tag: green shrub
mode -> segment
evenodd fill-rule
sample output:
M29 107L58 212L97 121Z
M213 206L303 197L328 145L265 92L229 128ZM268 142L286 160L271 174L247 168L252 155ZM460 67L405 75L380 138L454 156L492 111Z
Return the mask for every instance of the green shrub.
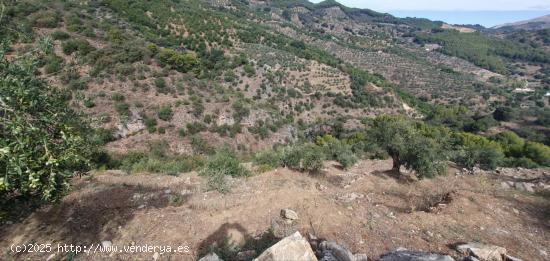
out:
M343 168L347 169L357 163L358 159L354 152L353 153L351 145L346 144L339 140L329 135L325 135L324 138L319 139L319 136L316 142L317 144L321 143L329 159L335 160L340 163Z
M162 90L166 88L166 82L164 78L158 77L160 78L155 78L154 83L157 89Z
M115 108L118 113L120 116L124 116L126 117L130 116L130 114L129 105L126 103L117 103L116 105L115 103Z
M94 130L93 141L98 144L100 144L102 145L115 140L114 131L110 129L99 128Z
M323 166L323 162L325 158L325 155L322 149L314 144L310 143L300 145L296 145L286 148L283 152L283 164L287 167L301 171L318 172Z
M169 121L172 119L173 113L170 105L163 105L159 110L157 114L159 118L160 119L165 121Z
M200 122L194 122L192 123L188 123L186 124L187 130L188 133L192 135L196 134L203 131L207 129L206 125Z
M161 64L170 66L176 70L183 72L188 72L194 69L199 65L199 61L195 54L190 52L185 53L181 53L171 49L167 48L162 48L159 53L159 59Z
M282 154L280 151L271 149L266 149L255 154L253 159L253 163L257 166L261 167L264 171L266 171L274 169L282 165L283 163L282 158Z
M497 107L493 113L493 118L498 121L510 121L516 119L518 116L518 112L512 108L508 107Z
M538 164L544 166L550 166L550 147L540 143L528 141L525 145L524 152L525 156L531 159Z
M34 26L38 27L47 28L56 28L60 20L60 18L58 14L54 12L50 11L41 11L31 15L31 16Z
M452 136L457 150L454 159L456 163L460 164L468 168L472 168L477 165L484 169L494 169L502 163L504 158L504 154L499 144L486 138L485 137L469 133L457 133Z
M57 72L61 70L64 60L62 58L52 54L45 57L45 64L44 69L46 74L49 74Z
M118 102L123 102L125 100L125 96L123 94L119 93L113 93L111 97L112 100Z
M51 33L52 38L55 40L66 40L70 38L70 35L68 33L61 31L55 31Z
M155 118L143 117L144 124L146 127L149 133L154 133L156 131L157 121Z
M508 167L513 167L532 168L536 168L540 166L537 163L530 159L526 157L522 157L520 158L507 158L504 160L505 164L504 165Z
M197 135L194 135L190 137L190 142L194 152L198 154L204 154L209 155L214 153L214 149L208 142Z
M77 52L81 55L86 55L95 49L94 47L90 45L88 41L81 39L73 39L75 40L70 40L63 43L62 45L62 49L64 53L64 54L69 55L75 52Z
M164 142L150 142L148 152L132 152L121 155L116 155L114 162L110 164L112 168L118 168L129 173L149 172L152 173L162 173L172 175L176 175L180 173L190 172L203 166L205 160L200 156L176 155L169 155L167 152L168 145Z
M96 104L95 103L93 99L89 98L85 100L84 101L84 106L87 108L91 108L95 107Z
M504 131L494 136L493 140L499 143L503 150L506 156L511 157L522 157L523 151L525 145L525 141L515 133L510 131Z
M208 178L208 184L211 189L214 189L224 193L229 191L229 186L225 182L225 176L240 177L249 176L251 173L242 166L241 166L240 162L235 155L233 151L228 148L223 148L216 151L215 154L209 157L204 166L199 172L199 175L203 176Z

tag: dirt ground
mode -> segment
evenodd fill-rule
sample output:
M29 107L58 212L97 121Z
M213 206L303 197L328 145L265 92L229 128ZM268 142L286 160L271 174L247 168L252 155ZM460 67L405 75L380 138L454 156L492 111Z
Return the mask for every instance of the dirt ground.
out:
M67 258L81 260L194 260L211 245L230 241L236 245L245 245L270 228L282 209L289 208L297 211L299 218L293 226L304 235L310 234L335 241L350 248L354 253L365 253L372 258L397 247L446 253L458 257L452 245L463 242L477 241L505 247L510 255L527 260L550 260L550 204L548 198L501 187L501 178L495 174L473 175L457 175L457 169L449 168L449 175L430 180L410 181L398 177L386 171L392 167L389 161L368 160L361 162L347 171L341 170L335 162L326 162L323 173L313 176L282 168L245 179L232 179L232 192L225 194L206 190L203 179L194 173L172 176L156 174L127 174L117 171L99 172L74 180L73 191L58 204L43 207L25 216L12 224L3 224L0 228L0 260L59 260ZM76 255L57 251L58 244L91 245L107 241L119 250L108 253L80 253ZM52 251L44 247L42 253L12 253L13 246L25 244L52 244ZM172 251L168 252L166 248L144 253L124 253L123 246L172 246ZM184 247L182 252L174 252L178 246Z

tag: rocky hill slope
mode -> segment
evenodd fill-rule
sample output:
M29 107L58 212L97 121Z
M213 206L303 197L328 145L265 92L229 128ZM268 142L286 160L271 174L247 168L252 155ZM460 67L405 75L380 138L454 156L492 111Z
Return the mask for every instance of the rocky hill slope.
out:
M501 31L528 30L538 30L550 28L550 15L547 15L539 17L533 19L522 21L511 23L504 24L493 27L493 29L496 29Z
M24 1L15 3L7 10L11 29L20 32L13 37L17 43L11 47L8 57L23 53L40 39L47 39L55 51L43 59L41 72L52 84L65 86L73 98L72 104L96 119L94 125L105 129L105 139L111 151L120 152L145 148L148 140L165 140L173 152L184 153L199 152L206 141L212 145L226 143L243 151L253 151L277 143L286 143L304 135L310 127L343 123L353 126L365 117L389 112L421 117L429 104L459 104L487 113L500 104L513 100L517 106L534 106L534 101L543 98L544 66L533 64L522 70L522 61L503 60L508 58L494 57L495 65L482 62L474 55L446 51L454 43L421 37L423 32L438 34L444 24L421 19L401 19L368 10L348 8L332 0L313 5L307 1L209 1L187 0L183 1L131 2L103 0L99 1L52 2ZM532 97L512 97L512 91L521 85L528 80L530 89L535 90ZM509 68L516 68L518 75L507 75ZM459 32L458 41L466 34ZM480 58L491 61L493 57Z

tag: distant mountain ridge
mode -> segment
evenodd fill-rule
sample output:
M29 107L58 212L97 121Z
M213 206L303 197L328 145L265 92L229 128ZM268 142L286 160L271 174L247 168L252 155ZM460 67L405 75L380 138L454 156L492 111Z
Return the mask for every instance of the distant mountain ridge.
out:
M513 23L509 23L495 26L493 29L501 30L501 31L524 30L539 30L543 29L550 28L550 14L548 15L547 15L528 20L521 21Z

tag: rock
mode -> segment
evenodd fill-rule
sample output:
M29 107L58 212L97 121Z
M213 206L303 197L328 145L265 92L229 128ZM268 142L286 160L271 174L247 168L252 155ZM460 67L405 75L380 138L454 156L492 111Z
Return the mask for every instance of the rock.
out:
M171 194L172 190L171 192L171 189L167 189L163 192L166 194Z
M344 247L339 245L333 241L323 241L319 246L318 254L321 258L318 260L323 261L354 261L355 258L351 251Z
M395 250L384 254L377 260L380 261L455 261L453 258L447 255L441 255L433 253L417 251L412 251L401 248Z
M367 255L365 254L356 254L354 255L355 261L367 261L369 260Z
M526 191L530 193L534 193L535 192L534 188L534 184L530 183L522 182L516 182L514 186L515 188L522 191Z
M511 188L509 184L506 182L501 182L501 187L504 189L510 189Z
M56 253L54 253L50 254L47 258L46 261L49 261L54 260L55 256L56 258Z
M247 250L249 251L244 251L238 252L236 258L240 261L249 260L256 256L256 251L254 250Z
M287 260L304 261L317 260L307 240L303 238L299 232L297 232L283 239L263 252L258 258L254 259L256 261L270 261Z
M273 235L277 238L283 238L291 235L297 231L298 231L296 222L292 222L292 220L286 219L282 217L277 217L273 219L272 218L271 227L272 232L273 230Z
M355 201L355 200L364 198L364 195L360 193L353 192L349 194L342 197L342 201L343 200L347 202L350 202Z
M507 255L506 254L502 256L504 261L522 261L522 259L521 259Z
M112 246L112 242L110 241L102 241L101 244L103 248L110 248Z
M214 253L211 253L199 259L198 261L224 261L222 260Z
M490 261L502 261L502 255L506 255L506 249L502 247L492 245L488 245L479 243L468 243L466 244L460 245L456 247L456 250L461 253L476 257L483 260Z
M282 209L281 212L281 217L286 218L284 219L294 220L298 219L298 214L294 211L290 209Z

